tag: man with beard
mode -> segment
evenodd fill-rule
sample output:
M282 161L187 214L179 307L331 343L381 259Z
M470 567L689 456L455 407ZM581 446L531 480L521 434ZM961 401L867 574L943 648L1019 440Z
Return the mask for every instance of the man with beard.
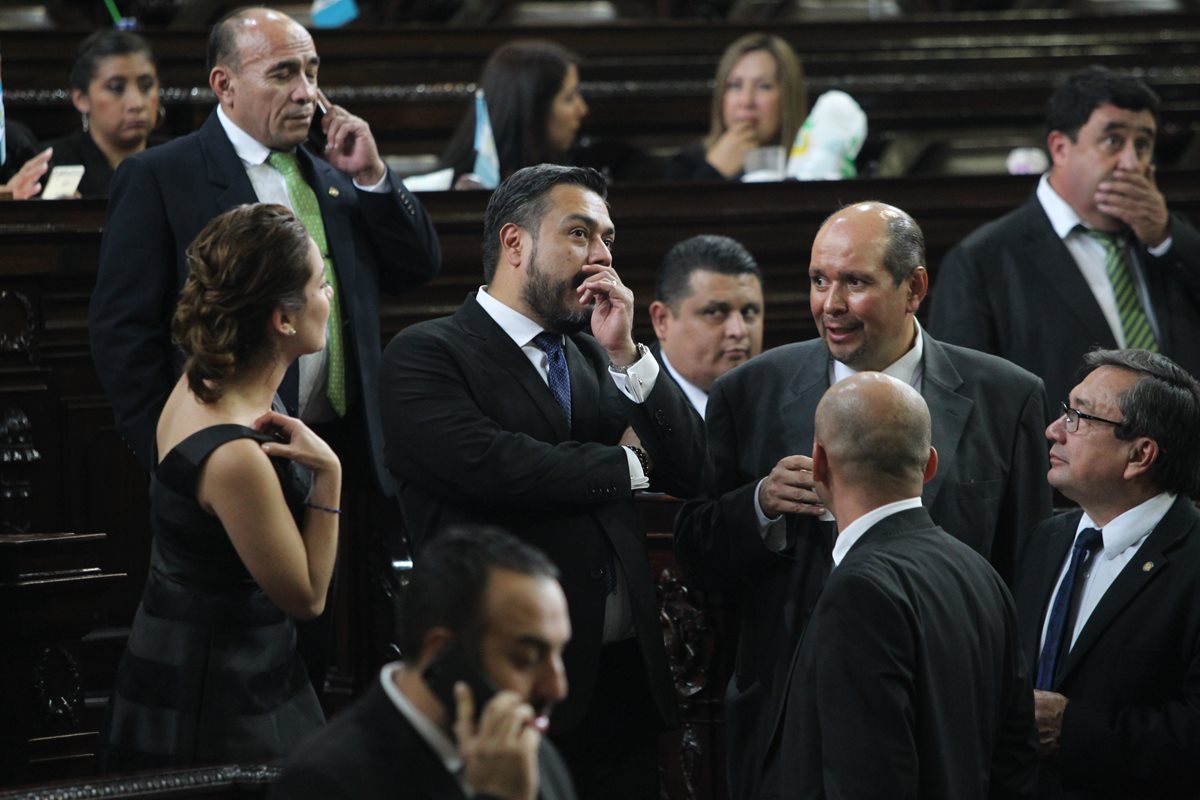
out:
M485 283L453 316L412 326L395 337L384 352L381 384L386 464L395 477L419 563L421 548L449 523L480 522L501 525L546 552L560 569L574 635L564 657L571 695L555 714L551 730L584 798L658 798L655 734L677 717L640 520L631 499L643 487L688 497L699 488L705 461L704 425L673 381L661 378L657 360L632 337L633 296L612 266L613 231L603 177L593 170L541 164L516 172L495 191L485 213L483 255Z
M738 654L725 705L731 797L755 797L773 714L781 698L781 682L832 564L833 521L814 492L811 456L816 406L830 385L861 371L879 371L910 385L924 397L932 418L932 442L938 453L940 468L921 494L933 522L987 558L1004 579L1011 580L1022 537L1051 512L1050 491L1039 478L1048 461L1041 431L1046 403L1041 379L999 358L940 343L924 332L914 317L928 289L923 233L913 219L900 209L873 201L845 207L825 220L814 241L809 266L811 310L821 339L778 347L717 379L709 396L706 419L715 475L709 493L686 504L676 522L676 554L693 587L741 593ZM876 423L885 427L894 421L881 417Z
M405 594L405 613L400 627L404 661L386 665L370 690L291 756L271 795L282 800L459 800L489 798L493 800L573 800L575 794L556 749L542 738L550 708L567 694L561 654L571 634L565 597L556 579L558 572L543 554L496 528L465 527L445 532L424 551ZM469 689L450 700L444 691L459 677ZM474 694L478 691L498 691L492 699Z

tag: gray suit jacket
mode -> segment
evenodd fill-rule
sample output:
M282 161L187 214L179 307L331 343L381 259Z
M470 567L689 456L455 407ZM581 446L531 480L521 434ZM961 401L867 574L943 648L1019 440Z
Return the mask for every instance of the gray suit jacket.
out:
M830 354L821 339L774 348L719 378L708 400L707 427L715 479L706 496L687 502L676 521L675 554L695 587L741 593L740 636L734 673L726 698L726 723L731 743L729 772L734 797L752 796L765 745L764 712L778 702L781 679L830 568L831 532L809 516L787 515L788 548L780 553L767 550L758 531L753 503L757 484L784 455L811 454L814 410L829 384ZM939 342L925 334L923 395L931 410L933 444L939 455L938 474L924 487L923 502L939 526L986 557L1006 580L1011 578L1023 538L1036 522L1051 515L1051 494L1044 478L1049 465L1044 435L1045 397L1040 379L1001 359Z
M1115 338L1076 262L1052 227L1035 194L1013 212L978 229L947 254L934 278L928 329L944 341L1001 356L1038 375L1045 382L1052 418L1075 384L1084 354L1093 347L1116 348ZM1179 216L1171 216L1172 248L1160 258L1152 257L1144 247L1135 248L1139 269L1145 279L1162 336L1160 350L1194 375L1200 375L1200 239L1200 234Z

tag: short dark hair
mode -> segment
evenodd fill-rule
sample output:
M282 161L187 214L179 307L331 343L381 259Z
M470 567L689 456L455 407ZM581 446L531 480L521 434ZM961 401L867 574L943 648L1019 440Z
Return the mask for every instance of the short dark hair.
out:
M514 223L536 234L537 227L546 211L548 193L556 186L566 184L577 185L596 193L607 202L607 185L601 173L591 168L571 167L548 164L541 164L518 170L503 181L491 196L485 212L482 257L485 283L490 283L494 276L500 253L499 231L505 224Z
M482 600L491 570L502 569L525 575L557 580L559 576L558 568L539 550L497 527L478 525L462 525L448 528L431 539L415 556L411 580L405 592L402 619L400 625L400 644L403 657L409 661L417 660L425 635L434 627L445 627L470 644L477 643L482 633Z
M762 278L761 271L752 255L741 243L727 236L702 234L678 242L667 252L656 278L655 289L655 298L670 307L673 313L678 313L680 303L691 294L690 278L692 273L699 270L715 272L728 275L752 274L761 284Z
M143 54L157 69L157 60L149 44L140 36L132 32L110 29L104 29L91 34L82 41L77 50L68 75L68 83L70 87L86 93L91 82L95 78L101 60L108 57L135 54Z
M264 6L247 5L239 7L222 16L214 25L210 32L207 46L206 65L209 72L218 65L224 65L235 71L240 70L240 60L237 28L231 23L235 20L243 18L253 11L266 10Z
M1159 456L1150 469L1149 478L1159 490L1192 496L1200 489L1200 382L1164 355L1138 349L1090 351L1084 358L1087 373L1106 366L1137 373L1141 378L1118 397L1123 423L1115 428L1117 439L1128 440L1143 436L1153 439L1159 447Z
M1049 99L1046 117L1047 133L1057 131L1065 134L1073 141L1094 110L1102 104L1109 103L1123 109L1133 111L1149 110L1157 123L1159 118L1160 100L1157 94L1141 80L1132 76L1120 74L1101 66L1092 66L1070 74Z

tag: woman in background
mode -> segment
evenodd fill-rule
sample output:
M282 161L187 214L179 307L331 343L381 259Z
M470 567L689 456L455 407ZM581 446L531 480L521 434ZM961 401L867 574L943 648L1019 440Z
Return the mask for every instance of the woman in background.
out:
M735 40L724 52L718 66L711 109L711 129L703 142L680 152L667 166L667 179L680 181L701 180L736 180L743 174L746 154L756 147L777 145L789 150L808 111L802 66L793 49L780 37L754 32Z
M152 131L162 122L156 59L147 42L138 35L125 31L107 29L90 34L80 45L69 74L72 103L81 114L81 130L53 141L40 153L27 161L6 185L16 199L26 199L41 193L49 170L58 165L81 165L86 169L76 192L83 197L107 197L114 170L125 158L146 149Z
M478 84L484 92L500 165L500 176L502 180L521 168L541 163L566 163L588 109L579 89L578 56L549 40L513 40L496 49L488 59ZM442 157L442 167L453 167L455 188L478 188L474 181L459 182L460 177L472 173L475 160L475 111L473 101Z
M298 356L323 349L332 291L326 280L322 256L301 223L283 206L259 204L233 208L208 224L187 251L190 272L173 318L173 337L186 357L184 372L165 404L156 431L157 465L151 480L152 559L144 591L118 671L102 737L102 768L110 770L213 763L270 761L287 753L306 735L323 724L323 714L296 649L293 619L314 618L323 610L337 549L341 466L331 448L300 421L272 411L272 402L286 369Z

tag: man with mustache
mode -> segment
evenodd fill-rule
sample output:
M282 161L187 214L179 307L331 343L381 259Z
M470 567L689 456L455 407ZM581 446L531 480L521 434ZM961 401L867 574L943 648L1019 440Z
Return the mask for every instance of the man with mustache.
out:
M384 351L381 387L387 465L395 477L417 556L445 525L456 522L497 523L546 552L560 569L575 636L563 655L572 693L554 716L551 731L584 797L657 799L656 733L677 717L641 524L632 493L646 487L686 497L699 489L706 459L703 423L673 381L664 379L653 356L632 338L633 296L613 267L614 227L607 208L605 179L596 171L545 164L514 172L492 195L485 213L483 245L484 284L452 316L411 326L397 335Z
M558 571L545 555L497 528L465 527L444 532L422 552L405 593L401 637L404 661L386 665L368 693L311 738L289 760L271 795L282 800L465 800L469 797L503 800L571 800L576 797L560 756L543 737L550 709L565 697L568 688L561 654L572 633L564 594L557 581ZM467 690L456 690L453 706L438 688L452 682L463 677ZM495 698L475 697L470 684L480 691L496 690Z
M676 553L694 587L738 593L741 599L740 637L735 668L726 696L726 727L731 797L755 797L770 731L763 729L781 698L781 680L831 565L833 522L814 491L811 456L814 412L827 387L859 371L880 371L916 388L928 404L940 467L921 498L936 524L986 557L1005 579L1011 579L1022 535L1051 512L1050 491L1038 477L1047 462L1041 433L1046 403L1041 380L1001 359L937 342L924 332L914 317L928 288L923 235L913 219L902 210L875 201L842 208L824 222L813 244L809 268L811 308L821 339L775 348L717 380L708 399L707 427L716 476L707 495L687 502L676 521Z
M1052 165L1033 194L1020 208L972 233L946 256L936 277L929 331L946 341L1002 356L1042 377L1053 407L1066 397L1083 354L1093 348L1142 348L1165 354L1194 375L1200 372L1200 232L1169 209L1156 183L1153 154L1158 126L1159 98L1143 81L1095 66L1071 75L1048 103L1047 146Z
M668 251L656 279L656 298L649 309L658 342L651 349L667 373L683 390L701 417L705 414L708 394L714 381L726 372L760 353L762 349L764 303L761 273L752 255L737 240L724 236L702 234L679 242Z

